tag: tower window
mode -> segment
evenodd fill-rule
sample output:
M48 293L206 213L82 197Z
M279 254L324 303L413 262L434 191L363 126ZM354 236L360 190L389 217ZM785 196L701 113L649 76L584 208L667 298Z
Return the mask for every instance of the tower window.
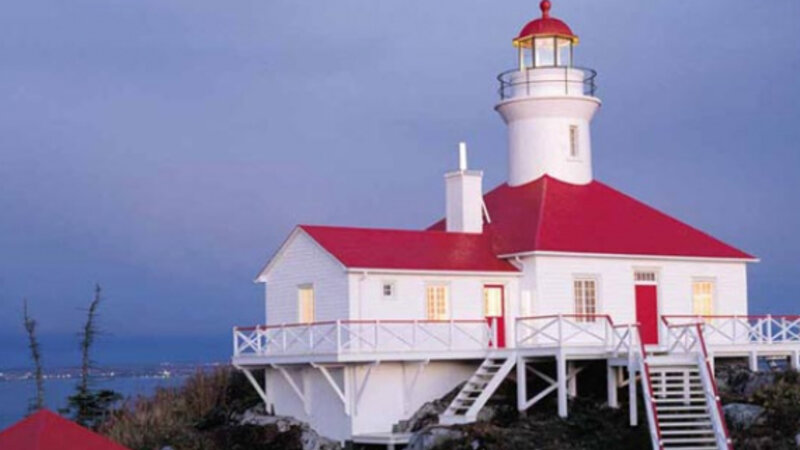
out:
M571 158L579 158L579 146L578 125L570 125L569 130L569 143L570 147L569 150L569 154Z

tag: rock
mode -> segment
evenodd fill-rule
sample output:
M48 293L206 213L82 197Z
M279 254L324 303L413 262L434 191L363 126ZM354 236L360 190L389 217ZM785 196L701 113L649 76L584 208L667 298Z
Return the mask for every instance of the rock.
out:
M274 426L278 433L284 433L295 427L301 429L300 439L303 450L336 450L341 449L340 443L321 436L307 424L292 417L284 416L267 415L261 407L255 407L247 410L238 418L237 423L241 425L266 426Z
M754 425L758 425L763 424L764 420L763 414L764 408L760 406L756 405L741 403L732 403L724 406L723 409L727 423L732 427L741 430L745 430Z
M458 393L463 385L462 383L441 398L425 403L407 420L401 421L393 427L393 432L400 433L415 432L427 427L438 424L438 416L446 410L449 405Z
M406 450L428 450L452 440L459 440L465 438L465 433L458 429L439 426L431 426L416 433L411 437Z

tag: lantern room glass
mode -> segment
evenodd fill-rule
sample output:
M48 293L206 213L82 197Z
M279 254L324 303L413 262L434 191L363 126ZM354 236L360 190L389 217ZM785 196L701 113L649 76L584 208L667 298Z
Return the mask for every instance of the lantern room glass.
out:
M553 36L543 36L541 37L533 37L526 43L519 45L519 60L520 70L527 68L562 67L571 67L573 62L573 41L568 38Z

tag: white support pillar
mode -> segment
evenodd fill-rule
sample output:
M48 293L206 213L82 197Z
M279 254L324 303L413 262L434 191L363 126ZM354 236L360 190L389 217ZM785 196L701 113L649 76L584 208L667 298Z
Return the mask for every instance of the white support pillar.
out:
M790 357L790 365L792 369L796 371L800 370L800 351L793 351Z
M526 409L527 397L527 376L526 361L523 357L519 356L516 366L517 390L517 407L519 412L523 414Z
M607 363L607 394L608 406L611 408L619 408L617 386L618 388L617 379L617 369L608 362Z
M638 409L637 400L636 377L636 370L633 364L628 365L628 374L629 378L628 382L629 400L630 426L634 427L638 425Z
M568 386L568 394L569 398L573 398L577 397L577 383L576 362L567 362Z
M749 358L748 356L749 363L749 367L752 372L757 372L758 370L758 357L757 352L754 351L749 353Z
M561 350L556 356L556 372L558 407L558 414L560 418L568 418L567 383L566 357Z

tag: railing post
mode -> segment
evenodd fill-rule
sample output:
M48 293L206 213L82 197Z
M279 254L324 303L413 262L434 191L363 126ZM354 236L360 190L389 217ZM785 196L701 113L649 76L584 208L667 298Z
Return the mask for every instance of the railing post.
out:
M767 314L767 340L769 344L773 344L773 329L772 318L771 314Z
M255 332L256 344L256 352L259 356L260 355L262 354L262 350L261 327L257 325L254 331Z
M558 342L559 346L563 345L563 341L562 322L563 319L561 314L557 314L557 330Z
M337 319L335 323L336 331L336 350L337 354L341 353L341 320Z
M373 349L374 351L378 351L378 342L379 330L378 332L380 321L375 319L374 323L373 342Z
M234 356L239 356L239 352L237 340L237 327L233 327L233 352Z
M453 336L454 320L450 319L448 327L448 349L452 350L453 348Z

